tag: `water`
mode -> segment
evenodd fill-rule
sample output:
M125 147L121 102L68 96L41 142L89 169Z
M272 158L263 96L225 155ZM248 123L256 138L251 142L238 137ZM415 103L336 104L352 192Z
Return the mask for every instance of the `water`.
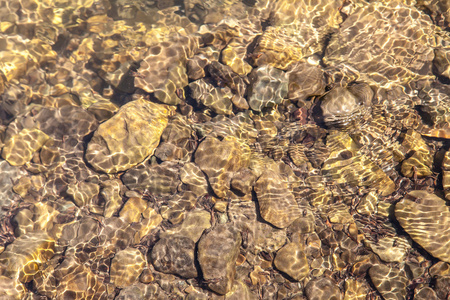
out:
M450 214L444 199L448 199L449 98L448 5L438 1L307 1L303 0L111 1L44 1L0 1L0 205L0 299L256 299L444 299L448 293L450 255L448 249Z

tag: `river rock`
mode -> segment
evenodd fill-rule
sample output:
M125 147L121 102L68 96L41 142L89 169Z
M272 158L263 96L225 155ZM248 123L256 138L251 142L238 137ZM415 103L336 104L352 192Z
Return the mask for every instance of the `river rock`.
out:
M149 48L144 59L140 65L138 71L140 75L135 80L136 87L140 88L149 93L153 93L158 100L164 103L172 105L180 104L183 101L177 96L177 91L181 90L184 95L183 89L188 83L188 78L186 74L186 67L187 59L192 57L198 47L198 39L191 36L179 36L169 41L165 41Z
M222 295L228 293L232 288L234 283L236 270L236 260L239 254L239 248L242 242L241 235L229 224L222 224L216 226L213 230L204 235L200 240L198 246L198 259L203 275L204 280L208 283L208 287L215 292Z
M127 171L122 177L123 183L130 189L139 189L143 191L146 190L156 195L173 195L176 191L181 182L179 176L182 165L176 161L165 161L160 164L156 164L149 166L144 163L137 166Z
M205 175L199 167L195 163L189 162L184 165L180 171L180 178L182 183L186 186L187 190L192 191L196 196L202 196L208 193L208 183L206 179Z
M288 226L301 215L300 210L293 194L288 188L286 183L282 179L280 175L267 169L258 179L255 184L254 188L258 200L261 217L266 221L275 226L280 228L284 228Z
M217 88L203 79L201 79L188 84L192 92L192 96L198 103L210 108L216 113L219 114L230 115L232 112L232 102L231 100L233 96L231 89L227 87L221 88Z
M211 215L209 212L202 210L195 210L188 212L182 224L178 227L173 228L166 231L161 234L162 237L169 237L170 235L174 235L186 237L190 238L196 244L205 230L211 227Z
M0 161L0 205L6 207L11 207L13 201L19 200L19 196L13 190L14 183L21 177L26 174L26 171L21 169L20 167L11 166L7 161ZM0 210L0 218L3 218L7 211Z
M267 65L266 65L252 71L250 78L251 83L249 87L249 104L251 108L256 111L260 111L265 108L274 106L281 103L282 99L287 97L289 80L287 74L283 71Z
M24 295L26 291L25 287L18 281L9 277L0 275L0 299L11 300L19 300L24 299Z
M151 254L151 260L156 270L166 273L179 275L184 278L193 278L197 277L197 271L194 262L195 243L189 237L175 236L168 236L168 237L160 239L153 248Z
M249 165L250 157L250 150L249 146L243 143L238 139L231 136L227 136L221 141L215 138L207 137L198 147L195 154L195 162L206 175L210 184L216 195L220 198L226 197L225 196L230 187L230 182L234 172Z
M132 197L125 203L119 214L119 216L129 223L135 222L139 222L141 215L147 208L147 201L137 197Z
M18 278L18 280L24 283L31 281L38 272L40 266L54 255L55 247L55 240L48 236L48 234L42 231L35 231L23 235L16 239L13 243L8 245L3 253L0 254L0 265L3 270L3 274L11 278Z
M436 42L433 36L434 27L428 15L401 1L378 1L357 8L340 26L339 32L333 35L325 52L324 63L328 66L333 66L340 75L332 74L336 81L346 77L350 80L357 78L361 81L370 82L376 85L391 86L396 83L402 84L417 78L432 78L432 63L434 56L433 48ZM416 49L408 52L404 49ZM362 73L358 76L358 71Z
M71 196L74 203L79 207L87 205L91 205L93 198L99 194L100 188L97 184L89 182L78 182L68 185L67 194Z
M334 300L338 300L342 299L341 293L339 288L336 283L335 283L330 279L326 277L321 277L319 278L315 278L308 282L305 287L305 293L308 300L321 300L325 299Z
M55 269L54 276L58 283L59 283L56 288L56 299L105 299L107 294L106 287L100 278L93 273L89 267L83 264L79 264L73 257L68 257Z
M285 273L297 281L301 281L306 277L309 272L309 267L307 259L305 254L300 243L289 243L279 250L278 251L275 258L274 263L277 269Z
M117 252L111 262L111 269L110 273L111 277L111 281L118 287L122 288L131 285L136 282L143 270L146 265L146 260L143 254L137 249L131 248L127 248L127 249Z
M374 285L381 294L385 300L398 300L405 299L406 295L406 287L408 282L408 278L398 269L389 267L384 265L376 265L371 267L369 271L369 275Z
M8 140L6 142L2 150L2 157L12 165L15 166L19 166L23 165L31 160L34 152L40 149L49 138L45 133L38 129L29 129L25 128L15 135Z
M432 288L428 287L424 287L424 288L416 290L414 295L414 299L417 300L437 300L439 299L436 293Z
M450 240L450 232L448 229L450 225L450 211L445 201L434 194L419 190L409 192L395 207L395 217L403 228L410 236L416 242L433 256L446 262L450 262L450 254L448 251Z
M102 188L100 193L103 199L105 200L104 217L108 218L118 212L122 204L122 198L120 194L121 189L122 185L120 179L112 179L114 180L109 180L102 182Z
M172 113L173 109L167 106L153 103L140 98L140 99L130 102L121 107L118 113L110 119L101 124L88 144L86 151L86 160L98 171L108 173L115 173L126 170L136 165L141 162L148 156L152 154L159 143L161 135L168 122L168 118Z

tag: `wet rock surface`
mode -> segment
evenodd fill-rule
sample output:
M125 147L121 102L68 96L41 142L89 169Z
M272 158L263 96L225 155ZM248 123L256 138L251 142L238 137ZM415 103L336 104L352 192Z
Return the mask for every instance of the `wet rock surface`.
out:
M445 201L437 196L424 191L412 191L406 195L406 197L396 204L395 211L396 218L404 229L410 236L416 242L432 255L446 262L450 261L448 251L446 250L448 241L447 237L448 233L448 228L450 213ZM415 221L420 219L420 222Z
M294 279L299 281L305 278L309 271L308 263L306 257L300 244L296 243L289 243L282 248L277 252L276 257L274 261L276 268L292 277Z
M136 165L144 160L147 156L152 154L159 143L161 135L168 121L168 117L171 109L167 107L140 99L131 102L123 106L116 115L107 121L101 124L89 143L86 150L86 159L96 170L108 173L116 173L120 171L124 171Z
M151 260L155 268L159 271L178 275L184 278L192 278L197 277L197 271L194 262L195 243L190 238L179 236L169 236L158 241L152 249Z
M406 275L399 270L394 268L390 268L386 266L377 265L379 266L373 266L369 271L369 275L373 283L384 299L404 299L406 295L406 288L408 281Z
M450 63L449 6L446 1L282 0L91 1L87 0L48 1L0 1L0 299L419 299L446 299L450 292L449 222L450 176Z
M203 277L206 281L209 288L214 291L222 295L228 293L232 288L234 283L236 271L236 260L238 256L240 247L242 240L240 233L228 225L218 225L200 239L198 246L198 260L203 273Z
M138 249L127 248L127 249L117 252L111 262L111 269L110 273L112 282L118 287L122 288L131 285L136 282L139 276L143 270L146 265L146 261L144 256L140 253Z

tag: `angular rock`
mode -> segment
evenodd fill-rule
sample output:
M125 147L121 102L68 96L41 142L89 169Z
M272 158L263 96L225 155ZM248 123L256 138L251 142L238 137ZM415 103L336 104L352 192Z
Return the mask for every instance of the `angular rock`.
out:
M48 234L42 231L37 231L22 235L11 244L9 244L4 252L0 254L0 265L4 275L12 278L16 278L21 282L25 283L31 281L38 272L39 271L39 267L54 255L55 247L55 240L49 237Z
M79 264L73 257L68 257L55 269L54 276L58 283L59 283L56 288L56 299L106 299L107 294L106 287L102 280L92 272L90 268L83 264Z
M198 47L198 39L191 36L179 36L169 41L165 41L159 44L150 47L138 70L139 75L135 80L135 86L144 90L149 93L154 93L155 97L160 101L167 104L174 105L181 103L183 101L177 96L177 91L182 90L188 83L188 78L186 74L186 63L188 58L192 57Z
M146 261L145 257L138 249L130 248L125 248L127 249L117 252L111 262L111 271L110 269L111 280L116 287L122 288L131 285L136 282L143 270L146 265Z
M222 224L216 226L213 230L202 236L198 245L198 260L203 273L203 277L208 283L208 287L215 292L222 295L228 293L232 288L234 283L236 270L236 262L239 252L239 248L242 242L241 235L229 224Z
M129 223L135 222L139 222L141 215L147 208L147 201L144 200L140 198L134 197L132 197L125 203L123 207L120 211L119 216L125 220Z
M339 32L333 35L325 52L324 63L335 68L336 72L332 76L336 82L346 77L350 80L354 79L346 73L362 72L357 80L380 85L391 86L395 83L403 84L418 78L424 79L433 77L432 68L432 63L434 56L435 39L433 37L434 26L428 16L413 6L409 6L400 1L382 1L370 3L357 8L340 26Z
M141 98L137 100L130 102L121 107L117 114L107 121L101 124L88 144L85 156L87 161L98 171L108 173L115 173L126 170L136 165L141 162L148 156L152 154L158 145L162 133L168 122L168 118L172 113L172 108L163 105L152 103Z
M153 194L158 195L174 195L180 183L179 173L182 166L178 161L166 161L159 164L149 166L146 164L141 164L138 166L127 171L122 177L123 183L130 189L134 189L147 190Z
M178 275L184 278L193 278L197 277L197 271L194 262L195 243L189 237L175 236L169 236L159 240L154 246L151 253L151 259L155 269L161 272Z
M243 194L247 194L250 193L257 178L256 177L251 170L247 169L243 169L243 170L238 171L233 177L230 183L232 188L237 191Z
M398 300L405 299L406 295L406 288L408 283L408 279L405 274L400 271L399 269L391 268L385 265L374 265L369 270L369 275L371 280L384 299L389 300Z
M208 83L203 79L201 79L188 84L192 92L192 96L198 103L210 108L217 114L230 115L232 112L232 100L233 95L231 91L228 87L222 88L217 88L212 85Z
M279 228L284 228L288 226L296 219L301 216L300 210L293 194L288 188L286 183L282 179L280 175L272 171L266 170L258 179L255 184L254 189L256 193L259 205L260 214L263 219L273 225Z
M450 242L450 211L444 200L433 194L419 190L409 192L395 207L395 217L403 228L411 237L411 238L433 256L446 262L450 262L450 254L448 250Z
M305 293L308 300L316 300L329 299L338 300L342 299L340 290L336 283L335 283L330 279L326 277L322 277L320 278L315 278L308 282L305 287Z
M8 140L6 142L2 150L2 157L12 165L15 166L21 166L30 161L32 158L34 152L40 149L49 138L45 133L38 129L29 129L25 128L15 135Z
M0 299L11 300L19 300L24 299L24 297L26 290L24 286L18 281L14 279L4 276L0 275Z
M170 235L174 235L186 237L190 238L196 244L205 230L211 227L211 215L209 212L202 210L195 210L187 213L187 214L182 224L178 227L173 228L166 231L161 234L161 237L169 237Z
M225 196L230 187L230 182L234 172L249 165L250 153L250 147L234 137L228 136L221 141L211 137L207 137L198 147L195 154L195 162L206 175L210 184L216 195L220 198L226 197Z
M289 243L286 245L277 252L274 262L276 268L281 271L285 273L297 281L301 281L306 277L309 272L309 267L304 250L300 243Z
M274 106L281 103L282 99L286 97L288 92L288 86L289 80L287 74L281 70L275 68L267 65L254 70L250 75L250 79L251 83L249 87L249 96L248 100L250 108L256 111L260 111L265 108Z

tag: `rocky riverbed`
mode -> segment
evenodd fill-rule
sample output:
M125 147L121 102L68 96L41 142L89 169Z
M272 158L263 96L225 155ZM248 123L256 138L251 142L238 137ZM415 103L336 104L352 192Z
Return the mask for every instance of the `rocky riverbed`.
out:
M0 0L0 299L343 299L449 299L450 295L450 103L450 2L435 0L241 0L97 0Z

